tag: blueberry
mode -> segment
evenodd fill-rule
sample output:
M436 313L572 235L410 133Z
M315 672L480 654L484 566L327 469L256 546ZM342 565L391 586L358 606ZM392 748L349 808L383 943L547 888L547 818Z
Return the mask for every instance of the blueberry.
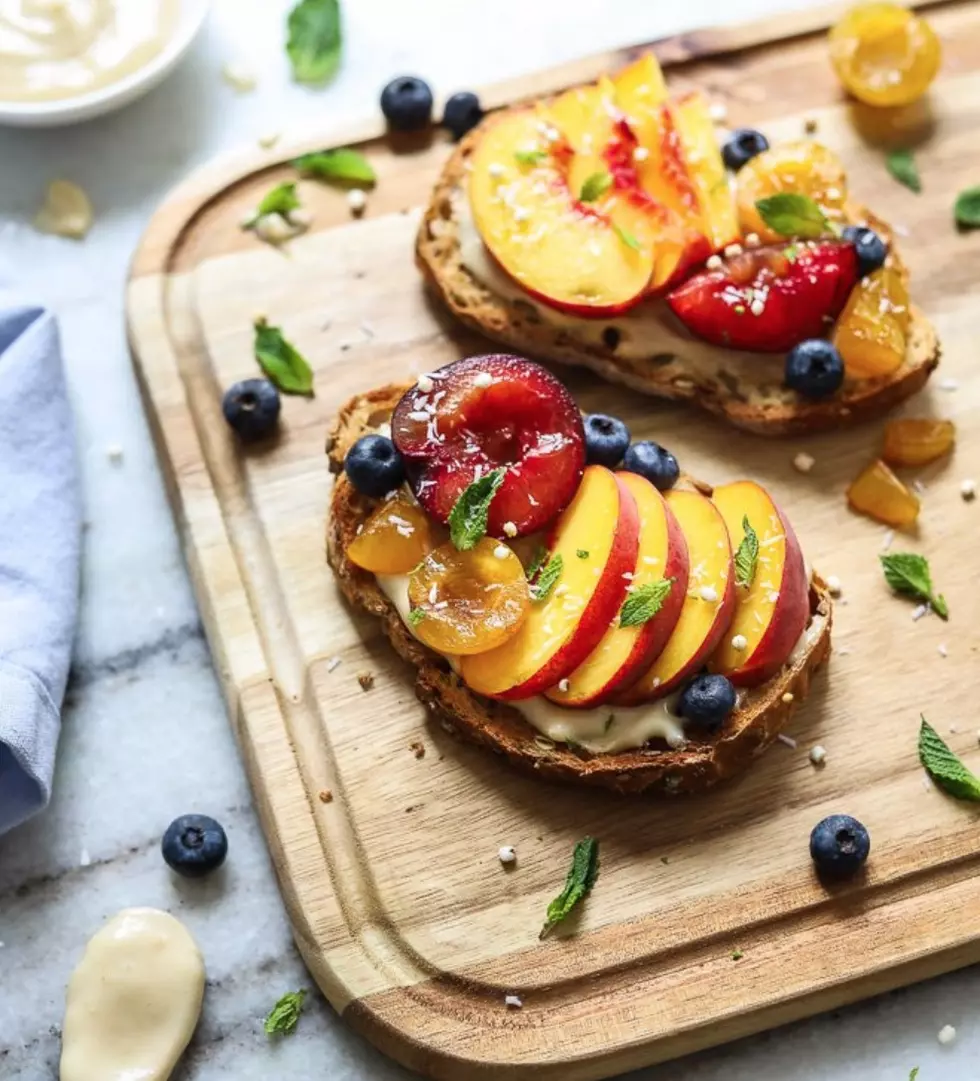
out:
M735 131L722 148L722 157L727 168L734 172L739 171L748 161L769 149L769 141L761 132L748 128L743 128Z
M734 708L736 703L736 693L733 685L725 676L713 674L703 674L694 678L682 693L678 705L678 713L693 724L710 732L717 731Z
M602 414L587 414L584 419L584 425L587 459L589 463L602 465L612 469L621 462L630 444L630 432L624 422L618 418Z
M658 444L651 441L643 441L631 445L625 453L623 465L626 470L643 476L661 491L669 489L675 484L679 477L679 466L674 455Z
M872 229L860 226L848 226L843 231L843 238L853 243L856 251L861 277L866 276L883 266L888 252L887 246L880 236Z
M381 94L381 108L390 128L396 131L417 131L425 128L430 124L433 106L433 96L430 87L420 78L413 76L402 76L394 79L387 84Z
M367 496L378 498L399 487L405 479L404 461L392 441L380 435L373 434L362 437L350 449L345 459L345 471L351 482L358 491Z
M785 365L785 385L805 397L817 399L831 395L839 389L844 379L844 364L841 355L833 344L823 339L809 339L798 344L787 355Z
M466 91L456 93L449 98L445 106L442 123L450 132L455 140L459 140L477 125L483 117L484 113L477 95L471 92Z
M164 859L173 870L184 877L197 878L208 874L222 865L227 855L228 847L227 835L221 825L209 816L194 814L179 816L169 825L162 839L162 854Z
M846 878L857 872L867 859L870 851L870 837L867 830L859 821L848 815L830 815L815 826L810 836L810 854L821 874L830 878Z
M277 427L280 411L280 396L276 387L267 379L255 378L238 382L228 389L223 398L222 406L225 419L239 437L247 441L260 439L270 434Z

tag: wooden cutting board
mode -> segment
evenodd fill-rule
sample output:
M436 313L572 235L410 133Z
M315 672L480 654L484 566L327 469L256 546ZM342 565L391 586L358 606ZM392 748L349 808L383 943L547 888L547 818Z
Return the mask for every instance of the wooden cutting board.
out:
M980 960L980 825L975 808L949 800L926 783L915 752L920 711L977 767L979 504L960 499L959 481L980 466L980 373L976 353L980 233L956 235L950 213L956 191L979 180L976 135L980 121L980 3L939 4L930 12L947 54L918 156L926 190L917 198L887 177L881 151L862 141L867 119L846 105L829 72L823 30L836 12L807 12L749 27L692 33L654 44L675 88L700 86L728 105L732 124L752 123L776 138L800 136L807 117L847 162L854 192L900 228L918 300L939 325L945 360L930 388L906 412L952 416L960 433L955 457L918 474L926 487L920 530L893 546L927 553L952 607L952 620L911 619L912 604L888 595L877 563L886 530L846 510L843 488L880 446L881 423L806 441L767 442L577 373L569 378L584 407L620 413L637 434L669 444L688 470L716 483L747 474L768 485L790 514L813 565L843 580L832 664L789 730L800 746L775 745L744 778L704 798L661 802L549 787L513 773L491 755L453 741L428 719L413 695L411 673L393 658L374 623L348 611L323 560L324 517L331 486L322 449L329 420L343 401L357 390L431 369L484 345L461 332L423 295L411 252L421 204L449 148L439 133L395 146L376 122L213 166L184 184L155 216L135 258L127 300L135 364L204 621L299 947L315 979L338 1011L384 1051L429 1077L588 1080L689 1052ZM279 253L240 230L239 221L269 187L292 174L285 162L301 150L352 143L363 145L381 177L364 221L352 222L342 193L309 182L302 188L317 225ZM271 450L241 453L221 420L221 389L255 372L251 325L258 312L280 325L315 365L317 398L285 400L282 438ZM814 822L836 810L859 816L872 830L873 851L866 879L828 894L812 876L806 843ZM536 939L546 904L562 885L574 842L587 833L601 839L603 873L576 921L545 944ZM494 105L596 77L629 61L638 50L625 48L487 91ZM808 476L794 471L791 458L803 449L817 460ZM496 853L506 843L519 852L515 869L503 870ZM817 742L827 748L826 768L815 770L806 753ZM507 1009L504 994L519 994L523 1009Z

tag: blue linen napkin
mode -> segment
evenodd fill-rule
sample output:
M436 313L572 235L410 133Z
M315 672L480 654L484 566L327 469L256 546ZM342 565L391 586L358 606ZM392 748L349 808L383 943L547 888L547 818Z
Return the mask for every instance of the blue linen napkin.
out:
M17 297L0 282L0 835L42 809L49 801L60 722L60 708L66 684L77 616L81 522L80 495L73 422L67 397L56 321L50 313Z

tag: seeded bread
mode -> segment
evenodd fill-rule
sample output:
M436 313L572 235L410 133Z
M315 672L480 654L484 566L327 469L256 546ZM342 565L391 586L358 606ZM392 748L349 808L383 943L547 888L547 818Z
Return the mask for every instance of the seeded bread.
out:
M571 319L498 286L510 284L497 268L496 283L478 279L464 263L461 241L462 221L469 211L465 186L469 159L485 130L503 114L492 115L460 142L444 168L422 220L416 243L416 260L428 284L461 322L520 353L541 359L587 367L607 379L656 396L694 404L744 429L764 435L800 434L844 426L878 416L921 389L939 361L940 347L935 328L920 310L913 305L905 363L891 376L847 382L841 392L826 401L806 401L782 385L783 366L779 357L726 350L690 339L660 302L646 301L643 306L659 304L673 330L668 339L671 348L644 348L642 333L630 349L619 328L622 319ZM887 238L895 255L893 231L869 211L855 204L846 209L850 222L868 224Z
M445 660L415 639L371 574L355 566L345 554L358 529L377 502L358 494L342 471L344 457L354 442L386 421L408 386L390 385L353 398L341 410L326 444L331 469L337 476L331 500L327 530L327 558L349 603L380 618L384 632L397 653L416 668L415 693L447 730L505 756L511 764L548 780L599 786L623 793L652 792L673 794L700 792L744 770L778 735L809 690L811 679L830 654L831 600L825 583L814 575L810 588L811 622L806 649L764 686L753 691L748 704L739 706L718 735L692 739L683 749L671 749L661 742L625 752L594 755L549 742L513 706L478 696L469 691Z

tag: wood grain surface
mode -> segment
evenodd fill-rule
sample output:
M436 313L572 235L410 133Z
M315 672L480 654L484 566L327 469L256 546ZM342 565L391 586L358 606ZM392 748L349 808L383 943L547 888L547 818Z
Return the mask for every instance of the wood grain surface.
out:
M980 3L936 4L929 15L943 39L947 62L926 109L893 120L885 141L916 146L926 191L917 198L887 177L878 124L843 100L830 74L822 32L829 14L809 12L746 29L706 31L654 44L676 88L701 86L728 105L732 124L753 123L775 139L801 135L805 117L846 160L854 192L902 230L916 298L939 326L945 360L929 389L902 412L953 417L960 433L955 456L916 474L926 487L920 529L892 546L926 553L952 609L951 621L911 620L912 605L889 595L877 563L886 530L846 510L846 483L878 452L882 423L792 444L763 441L578 374L568 380L585 408L619 413L638 434L668 443L688 471L717 483L747 474L767 485L789 513L813 566L844 583L835 618L835 656L791 730L800 747L775 746L743 779L702 799L657 802L547 787L510 772L491 755L456 743L429 721L375 625L344 607L323 558L324 517L330 486L322 447L329 419L352 392L436 367L485 345L456 329L424 295L411 256L419 209L448 149L439 133L396 144L384 140L376 122L214 165L184 184L155 216L135 258L127 303L135 364L212 650L299 947L329 1001L383 1050L426 1075L446 1079L591 1079L678 1055L980 960L980 822L976 808L952 802L926 783L915 752L920 711L978 767L976 692L980 672L979 503L960 499L960 480L980 471L980 369L976 357L980 233L957 235L950 210L957 190L980 181ZM304 181L302 196L317 218L312 231L278 252L240 230L239 221L303 150L360 141L381 177L364 221L351 222L342 192ZM281 437L273 448L242 454L221 420L221 389L254 373L251 323L260 312L284 329L316 368L316 398L285 400ZM828 893L812 875L806 841L816 820L838 810L861 817L873 835L872 857L863 879ZM545 907L563 881L574 842L588 832L601 840L603 872L575 920L544 944L536 940ZM578 62L487 92L495 105L587 79L627 61L635 49ZM817 462L807 476L794 471L791 459L805 449ZM506 871L496 857L502 843L517 847L517 865ZM810 766L806 750L820 742L828 751L824 769ZM504 1006L511 992L523 998L522 1010Z

